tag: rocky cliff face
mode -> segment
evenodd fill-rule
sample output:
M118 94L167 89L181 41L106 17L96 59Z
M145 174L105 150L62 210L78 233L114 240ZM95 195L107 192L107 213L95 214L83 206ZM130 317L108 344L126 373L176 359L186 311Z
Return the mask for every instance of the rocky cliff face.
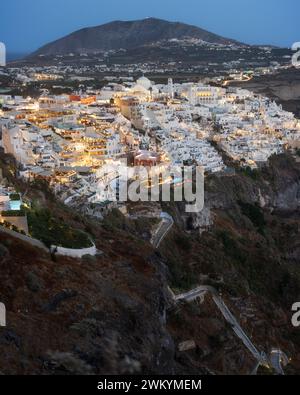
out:
M214 176L206 178L205 187L205 206L202 211L194 215L187 215L184 209L185 205L177 205L181 215L177 215L177 220L182 219L187 229L198 229L202 231L212 227L215 217L214 210L233 210L238 207L239 201L251 204L255 204L264 209L272 211L274 210L297 211L300 207L300 182L299 165L293 158L284 156L278 156L270 160L268 166L259 171L254 171L245 176L246 172L239 170L234 175L219 177Z
M290 156L280 156L271 160L268 168L252 173L239 172L233 177L211 177L207 178L206 210L199 216L186 216L181 205L167 204L162 207L174 217L175 224L158 251L154 251L148 241L141 239L141 234L149 234L150 220L130 220L115 211L101 224L82 217L51 200L40 191L29 191L39 200L67 222L92 234L101 253L96 257L85 257L81 260L56 258L6 236L0 236L0 266L1 278L0 301L6 303L8 327L0 329L0 371L7 374L20 373L50 374L69 373L79 374L124 373L181 373L208 374L249 373L255 365L255 361L224 320L208 295L202 304L179 305L174 309L167 286L178 292L201 284L212 285L221 291L224 299L258 348L267 352L273 347L279 347L293 359L286 373L300 372L300 331L291 326L291 304L300 300L300 262L299 165ZM188 350L179 352L179 345L187 341L194 346Z
M176 220L178 226L162 247L162 253L167 259L173 287L189 289L196 284L212 284L226 295L228 303L241 319L244 326L257 346L266 352L276 344L281 346L293 359L293 364L290 368L298 371L300 359L297 350L300 335L291 324L291 305L300 299L300 268L299 241L300 224L299 199L300 185L299 181L300 167L296 160L286 155L271 158L268 168L257 171L250 172L238 171L235 176L226 177L208 177L206 183L206 209L203 214L187 215L184 211L184 206L178 205L169 208L175 218L185 218L184 222ZM220 348L214 357L222 359L225 372L229 365L232 372L246 372L251 359L244 349L239 349L238 345L232 345L235 356L239 355L240 361L234 364L222 346L228 344L222 337L227 331L223 328L218 332L217 339L221 336ZM203 325L200 320L198 324L192 325L189 330L185 327L183 332L171 325L177 339L194 339L201 349L200 333L195 330ZM206 314L206 307L202 305L192 309L186 306L185 311L190 322L195 322ZM211 361L208 357L206 366L212 369ZM202 232L209 221L211 225ZM181 231L185 225L185 232Z

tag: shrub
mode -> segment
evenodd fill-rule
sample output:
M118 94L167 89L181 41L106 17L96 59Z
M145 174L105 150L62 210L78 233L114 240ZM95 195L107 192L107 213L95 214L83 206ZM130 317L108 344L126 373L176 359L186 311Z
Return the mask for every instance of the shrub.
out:
M12 210L2 211L1 214L3 217L22 217L26 215L24 210L23 209L21 210Z
M257 180L259 178L259 174L260 174L258 170L256 169L251 169L251 167L247 166L247 167L241 170L244 175L253 179L253 180Z
M246 258L244 254L236 241L232 237L228 232L224 231L221 232L219 232L219 237L221 238L223 245L225 253L225 254L231 258L233 258L236 262L244 264L246 260Z
M43 286L41 281L36 274L32 272L28 272L26 276L26 284L29 290L33 291L31 292L36 292L40 291Z
M15 194L10 194L9 198L10 198L11 201L20 201L21 198L19 194L17 193L13 193Z
M266 224L264 217L264 215L261 209L257 204L253 205L254 204L245 203L241 201L237 202L241 208L243 215L244 215L250 219L251 221L258 229L263 230Z
M185 266L180 262L175 259L170 259L168 263L168 265L171 275L172 288L174 288L180 290L188 290L192 288L196 285L197 281L197 277L195 275L191 270L189 267Z
M92 243L89 236L85 233L79 230L73 228L68 225L61 219L53 217L51 211L47 209L30 209L27 213L28 222L30 233L33 237L40 240L49 247L53 245L68 248L79 249L91 247Z
M190 239L185 235L183 234L179 234L175 236L175 242L178 247L187 252L191 250L192 246Z

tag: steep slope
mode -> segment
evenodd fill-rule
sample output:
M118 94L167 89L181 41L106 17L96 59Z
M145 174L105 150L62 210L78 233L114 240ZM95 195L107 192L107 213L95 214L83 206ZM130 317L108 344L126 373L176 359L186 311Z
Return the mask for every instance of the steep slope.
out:
M85 28L75 32L69 35L44 46L32 55L48 55L86 52L85 53L103 50L121 49L119 48L130 49L136 47L149 45L155 42L172 39L195 38L211 43L224 44L236 43L235 41L221 37L198 27L176 22L170 22L154 18L143 19L145 20L131 21L116 21L95 27Z
M251 372L256 362L238 339L208 296L203 304L182 305L173 310L167 285L180 292L201 284L212 285L222 292L222 296L258 349L268 352L273 347L281 348L292 360L286 373L300 372L299 330L291 325L291 305L300 298L299 278L300 182L300 166L292 157L282 155L271 160L269 168L253 173L237 172L236 176L207 178L207 197L214 221L213 226L200 235L197 228L200 218L187 216L179 204L167 204L164 208L174 217L175 225L161 244L159 251L154 251L147 239L150 226L146 219L130 220L115 210L102 224L82 217L56 201L44 189L29 188L18 181L18 188L26 190L30 199L37 201L71 225L92 234L98 249L103 252L96 257L85 257L81 260L54 257L0 233L0 272L1 276L0 301L5 303L7 308L7 328L0 328L0 373L66 374L141 373L238 374ZM13 182L11 162L1 163L5 176ZM194 349L180 352L177 347L185 341L194 342Z

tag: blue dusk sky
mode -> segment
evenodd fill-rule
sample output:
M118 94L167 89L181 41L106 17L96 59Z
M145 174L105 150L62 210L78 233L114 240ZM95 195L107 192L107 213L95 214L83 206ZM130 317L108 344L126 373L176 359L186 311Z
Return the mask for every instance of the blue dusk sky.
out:
M270 44L289 47L295 42L300 40L300 30L299 26L300 4L299 0L7 0L0 3L0 40L6 44L8 53L28 53L51 41L84 27L100 25L115 20L133 20L153 17L192 24L220 35L251 44Z

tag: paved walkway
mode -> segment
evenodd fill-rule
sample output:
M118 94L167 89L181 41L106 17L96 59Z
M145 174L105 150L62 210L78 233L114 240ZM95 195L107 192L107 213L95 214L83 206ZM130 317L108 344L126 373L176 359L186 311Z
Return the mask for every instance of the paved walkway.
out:
M177 295L172 294L176 302L181 301L185 301L190 302L197 299L207 293L211 293L213 300L225 319L231 326L237 337L239 337L256 360L257 364L253 373L256 374L258 367L261 365L268 367L272 367L278 375L284 375L282 364L287 365L289 361L286 355L280 350L274 349L272 350L269 358L265 353L258 350L244 331L235 317L231 312L217 291L217 290L210 286L200 286L188 292Z
M168 214L164 212L162 212L160 217L162 219L158 228L153 236L151 240L152 245L157 249L160 245L163 240L171 229L174 223L174 221L172 217Z

